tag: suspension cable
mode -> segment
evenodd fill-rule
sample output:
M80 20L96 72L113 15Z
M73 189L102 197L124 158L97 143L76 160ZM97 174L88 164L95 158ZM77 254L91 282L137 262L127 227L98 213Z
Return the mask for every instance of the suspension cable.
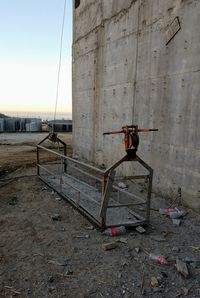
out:
M58 69L57 78L56 95L55 107L54 116L54 123L52 129L54 132L54 127L56 116L57 111L57 107L59 92L60 77L60 73L62 60L62 53L63 41L64 27L65 23L66 7L66 0L64 0L64 8L63 12L62 27L61 31L60 46L59 62Z

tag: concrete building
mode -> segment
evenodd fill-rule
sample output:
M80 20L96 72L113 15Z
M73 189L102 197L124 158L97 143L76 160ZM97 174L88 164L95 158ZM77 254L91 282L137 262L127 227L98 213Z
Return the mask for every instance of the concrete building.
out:
M52 120L48 121L48 126L54 130L52 131L59 132L72 132L72 120L66 120L62 119L64 120Z
M200 9L200 0L80 0L74 2L73 55L73 119L74 153L80 157L98 164L110 164L123 156L123 149L120 145L122 136L104 137L103 132L111 130L119 130L123 125L136 123L141 127L158 128L160 132L142 135L138 154L148 162L154 169L154 190L166 196L175 197L179 193L184 203L200 211L200 74L200 35L199 31Z

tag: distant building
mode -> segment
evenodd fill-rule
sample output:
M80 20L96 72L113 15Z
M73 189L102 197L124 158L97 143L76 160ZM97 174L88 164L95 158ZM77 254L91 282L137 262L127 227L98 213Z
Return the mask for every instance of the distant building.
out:
M56 132L72 132L72 120L50 120L52 121L48 121L48 125L50 129L52 129Z

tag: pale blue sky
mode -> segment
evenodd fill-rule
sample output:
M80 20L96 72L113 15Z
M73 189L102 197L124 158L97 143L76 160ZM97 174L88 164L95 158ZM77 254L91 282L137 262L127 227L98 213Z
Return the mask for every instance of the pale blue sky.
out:
M17 110L45 111L49 112L54 110L55 103L57 70L58 69L61 29L64 5L64 0L0 0L0 80L1 84L0 93L0 111ZM58 111L71 110L71 55L72 33L72 0L67 0L63 46L62 64L59 96L58 105Z

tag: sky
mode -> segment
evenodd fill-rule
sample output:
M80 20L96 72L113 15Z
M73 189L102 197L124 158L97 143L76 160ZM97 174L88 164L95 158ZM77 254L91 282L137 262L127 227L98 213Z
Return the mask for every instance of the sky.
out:
M49 113L54 112L55 108L57 76L58 72L60 44L62 23L64 7L64 0L0 0L0 100L0 112L36 112L39 114L41 112ZM71 56L72 34L72 0L66 0L66 11L64 33L63 37L62 58L59 93L57 108L58 113L71 113Z

